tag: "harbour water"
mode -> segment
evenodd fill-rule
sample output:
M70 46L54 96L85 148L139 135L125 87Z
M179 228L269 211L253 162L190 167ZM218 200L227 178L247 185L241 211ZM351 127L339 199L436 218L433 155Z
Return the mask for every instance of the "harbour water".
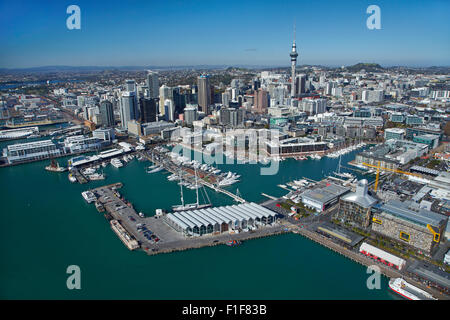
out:
M152 256L148 256L143 252L130 252L112 231L103 216L97 212L94 206L86 203L80 195L82 191L106 184L123 182L124 186L120 191L139 211L152 216L157 208L168 208L179 203L179 187L176 182L169 182L164 171L152 174L145 174L145 168L150 163L134 160L118 170L110 165L104 169L107 179L103 181L93 181L83 185L70 183L66 173L47 172L43 169L49 161L43 161L0 169L2 210L1 215L1 253L0 298L5 299L398 299L388 288L388 279L381 276L381 290L368 290L366 283L368 276L366 268L299 235L290 234L248 241L237 247L219 246ZM322 160L282 161L277 176L260 176L258 165L218 165L219 169L241 174L240 182L228 188L234 191L237 187L245 199L258 202L266 199L260 193L278 196L286 193L278 184L306 177L317 180L336 169L338 159L323 158ZM66 286L68 265L78 265L81 270L81 290L68 290ZM231 204L232 200L225 195L207 191L214 206ZM185 189L186 202L194 202L195 191ZM343 157L342 164L354 158L354 152ZM60 158L59 163L66 166L65 158Z

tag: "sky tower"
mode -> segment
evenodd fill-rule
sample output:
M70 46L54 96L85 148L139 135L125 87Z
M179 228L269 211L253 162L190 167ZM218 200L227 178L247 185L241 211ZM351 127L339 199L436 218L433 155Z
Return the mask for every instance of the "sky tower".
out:
M290 54L291 60L291 97L294 97L295 95L295 87L296 67L296 63L298 54L296 49L295 34L295 23L294 25L294 38L292 48L292 50Z

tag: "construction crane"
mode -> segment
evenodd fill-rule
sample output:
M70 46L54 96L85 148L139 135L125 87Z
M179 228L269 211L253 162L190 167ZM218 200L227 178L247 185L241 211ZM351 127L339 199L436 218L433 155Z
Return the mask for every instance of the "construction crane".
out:
M380 161L378 161L378 166L366 163L362 163L362 165L373 168L377 169L376 174L376 178L374 188L374 190L376 193L378 184L380 171L388 171L401 174L414 176L418 177L422 177L422 175L414 173L404 171L396 169L381 167Z

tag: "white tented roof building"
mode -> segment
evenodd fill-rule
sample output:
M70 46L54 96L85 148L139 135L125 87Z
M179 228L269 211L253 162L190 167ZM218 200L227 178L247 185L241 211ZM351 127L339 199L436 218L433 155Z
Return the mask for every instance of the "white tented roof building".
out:
M396 267L400 270L405 266L406 262L405 260L385 251L380 249L365 242L363 242L360 247L360 252L364 254L369 255L379 261L383 262L390 263Z

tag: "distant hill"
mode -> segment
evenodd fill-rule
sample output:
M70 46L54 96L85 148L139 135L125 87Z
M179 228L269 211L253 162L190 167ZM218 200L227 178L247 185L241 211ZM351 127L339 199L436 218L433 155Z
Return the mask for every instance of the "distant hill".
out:
M356 65L346 67L347 70L351 72L358 72L364 69L367 72L379 72L384 70L385 69L378 64L374 63L357 63L359 64L354 64Z

